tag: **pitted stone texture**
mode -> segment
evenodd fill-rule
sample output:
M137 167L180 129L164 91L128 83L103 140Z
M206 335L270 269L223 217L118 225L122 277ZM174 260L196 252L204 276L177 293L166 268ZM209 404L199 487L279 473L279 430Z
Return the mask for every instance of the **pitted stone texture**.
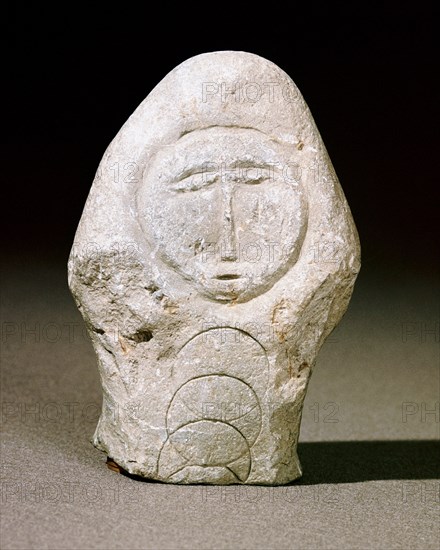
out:
M357 232L341 188L309 110L292 80L272 62L246 52L215 52L188 59L164 78L131 116L110 145L101 161L76 234L69 262L69 285L86 323L97 354L103 389L103 406L93 443L130 473L171 483L211 483L284 484L302 475L296 452L304 395L320 347L346 310L361 263Z

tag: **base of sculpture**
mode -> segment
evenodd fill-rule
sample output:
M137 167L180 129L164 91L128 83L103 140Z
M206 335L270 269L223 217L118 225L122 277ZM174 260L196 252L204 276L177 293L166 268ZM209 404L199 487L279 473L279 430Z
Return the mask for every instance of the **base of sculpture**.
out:
M213 467L208 469L212 470L211 475L207 477L205 468L201 468L198 476L194 476L194 473L191 479L182 477L181 479L163 480L145 477L130 473L121 466L114 460L107 455L106 465L109 470L115 473L120 474L133 479L147 482L160 483L167 483L191 485L203 484L204 485L220 485L243 484L231 471L229 477L219 470L216 477ZM302 476L302 472L300 470L296 477L287 482L280 483L274 482L267 484L262 482L258 483L252 483L250 484L262 486L267 485L273 486L285 485L298 479Z

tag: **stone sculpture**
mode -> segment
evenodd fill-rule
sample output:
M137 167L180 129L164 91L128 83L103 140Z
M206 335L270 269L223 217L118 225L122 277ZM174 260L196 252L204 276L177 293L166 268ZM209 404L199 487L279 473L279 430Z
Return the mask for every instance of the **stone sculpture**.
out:
M309 109L292 80L275 64L250 53L225 51L200 55L185 61L164 78L133 113L108 148L99 167L78 228L69 261L69 285L88 328L98 359L103 391L102 413L92 442L129 473L170 483L253 484L285 484L302 475L296 451L304 397L319 348L346 311L360 265L359 241L351 213Z

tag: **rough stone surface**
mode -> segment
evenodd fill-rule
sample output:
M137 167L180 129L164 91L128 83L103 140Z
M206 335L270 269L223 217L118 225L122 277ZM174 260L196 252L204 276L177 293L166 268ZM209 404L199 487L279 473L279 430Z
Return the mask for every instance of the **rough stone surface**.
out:
M285 484L302 475L296 451L304 397L319 348L346 311L360 265L359 243L352 216L320 136L308 108L292 80L275 64L246 52L214 52L188 59L165 77L133 113L108 148L99 167L78 228L69 261L69 285L87 325L98 358L103 390L103 410L92 442L130 473L171 483L252 484Z

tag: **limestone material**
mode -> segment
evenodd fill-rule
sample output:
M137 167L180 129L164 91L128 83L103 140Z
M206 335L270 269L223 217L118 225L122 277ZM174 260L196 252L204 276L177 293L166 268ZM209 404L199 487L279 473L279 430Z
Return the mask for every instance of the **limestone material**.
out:
M302 475L296 451L304 397L319 348L346 311L360 265L359 241L352 216L310 111L292 80L275 64L250 53L225 51L200 55L185 61L164 78L133 113L108 148L100 164L78 228L69 261L69 285L87 325L97 355L103 390L103 410L92 442L129 473L172 483L249 484L285 484Z

